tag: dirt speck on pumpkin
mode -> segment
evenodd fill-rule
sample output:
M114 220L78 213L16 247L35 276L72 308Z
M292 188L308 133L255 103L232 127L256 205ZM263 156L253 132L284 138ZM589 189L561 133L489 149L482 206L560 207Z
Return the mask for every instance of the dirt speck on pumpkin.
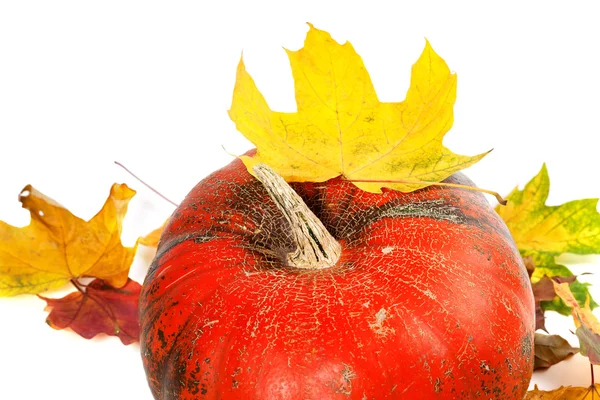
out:
M342 371L342 378L343 378L345 382L350 383L351 380L355 378L356 378L356 374L349 365L344 364L344 368Z
M486 362L485 360L481 360L480 365L480 369L482 373L483 374L485 375L491 372L494 372Z
M337 386L335 392L341 394L348 396L350 396L352 391L352 379L356 378L356 374L350 366L346 364L343 364L344 366L341 372L341 378L340 382Z
M438 377L435 382L434 386L434 390L437 394L438 393L442 391L441 379Z
M521 348L521 352L524 357L530 358L533 351L531 336L524 336L522 340Z
M383 247L381 251L384 254L388 254L392 252L395 248L396 247L390 246L385 246L387 247Z
M202 326L202 328L209 327L210 327L215 324L219 322L219 320L211 320L213 321L209 321Z
M389 318L389 314L387 310L383 307L375 314L373 322L369 323L370 328L377 334L384 337L390 334L396 333L394 329L390 327L384 326L385 320Z

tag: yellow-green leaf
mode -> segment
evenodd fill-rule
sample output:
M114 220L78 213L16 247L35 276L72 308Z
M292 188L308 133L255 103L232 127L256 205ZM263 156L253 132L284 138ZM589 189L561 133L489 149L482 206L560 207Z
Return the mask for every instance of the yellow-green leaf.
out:
M515 240L518 248L523 252L528 252L532 251L559 254L567 252L579 254L589 254L600 253L600 215L596 210L598 199L587 199L571 201L559 206L549 206L545 205L549 192L550 183L547 169L544 164L541 170L522 190L514 189L507 198L508 204L503 207L497 207L496 211L503 218Z
M130 200L136 193L125 185L114 184L111 189L109 196L100 212L87 222L71 214L68 210L30 186L25 187L19 197L23 207L30 211L31 223L24 228L17 228L0 221L0 296L9 296L27 293L38 293L63 286L72 279L88 276L100 278L117 288L127 283L129 269L135 253L135 248L122 247L120 238L122 223Z
M567 267L556 262L556 256L549 253L531 252L523 251L522 255L531 259L532 263L535 267L531 276L531 282L534 283L538 281L545 276L551 277L560 276L566 277L574 275Z
M397 103L382 103L378 99L368 73L360 57L349 42L341 45L334 41L329 34L310 25L304 47L297 51L287 51L295 83L297 112L287 113L272 111L245 68L243 61L239 63L232 104L229 113L236 126L259 149L253 159L242 157L249 169L256 163L267 163L288 181L324 181L341 175L364 190L379 193L384 186L407 192L427 186L427 182L439 182L454 173L479 161L485 154L470 157L456 154L442 145L443 138L453 124L453 107L456 97L456 75L451 72L443 59L436 54L428 42L418 61L413 65L411 83L405 101ZM362 180L377 180L377 183L359 182Z

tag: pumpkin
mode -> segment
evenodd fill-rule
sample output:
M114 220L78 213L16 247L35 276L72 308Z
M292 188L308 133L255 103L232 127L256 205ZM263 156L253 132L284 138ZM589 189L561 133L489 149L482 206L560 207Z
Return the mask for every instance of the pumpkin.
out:
M255 171L260 180L250 175L241 161L237 160L201 181L174 212L164 231L154 260L148 272L140 298L141 352L149 384L155 399L520 399L526 392L533 368L534 304L528 276L509 231L480 193L461 189L433 186L407 194L384 189L382 194L366 193L341 177L320 183L292 183L290 187L268 169ZM445 181L473 185L461 172Z

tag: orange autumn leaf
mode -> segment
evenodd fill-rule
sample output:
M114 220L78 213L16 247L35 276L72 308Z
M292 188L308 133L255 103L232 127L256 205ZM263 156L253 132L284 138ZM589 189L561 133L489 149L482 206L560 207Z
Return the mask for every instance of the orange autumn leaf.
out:
M61 299L55 299L40 297L48 303L45 310L50 312L46 321L52 328L59 330L69 328L88 340L101 333L117 337L126 345L139 341L138 304L141 285L130 278L122 288L115 288L109 285L104 280L95 279L85 288L78 287L79 291L71 293Z
M534 390L528 392L524 400L576 400L593 399L598 397L593 395L599 395L598 388L599 390L600 385L596 385L585 388L583 387L565 387L561 386L560 388L550 391L541 391L535 386Z
M149 247L157 247L162 233L163 232L168 220L167 220L158 228L149 233L145 236L139 238L138 243Z
M83 277L96 277L105 280L114 287L126 285L129 271L136 249L122 246L120 239L122 224L130 200L136 193L124 184L114 184L102 209L88 222L77 217L53 200L47 197L29 185L24 188L19 197L22 207L30 211L31 221L27 227L17 228L0 221L0 296L10 296L27 293L38 293L63 286L71 280Z

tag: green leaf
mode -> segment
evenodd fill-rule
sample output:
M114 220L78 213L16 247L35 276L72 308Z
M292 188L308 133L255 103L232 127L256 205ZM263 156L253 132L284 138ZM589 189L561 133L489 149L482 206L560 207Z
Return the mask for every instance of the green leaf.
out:
M556 263L556 256L552 254L532 251L522 251L521 254L525 257L530 256L535 267L535 268L531 277L532 284L538 281L544 276L552 277L557 276L561 276L566 277L574 275L567 267Z

